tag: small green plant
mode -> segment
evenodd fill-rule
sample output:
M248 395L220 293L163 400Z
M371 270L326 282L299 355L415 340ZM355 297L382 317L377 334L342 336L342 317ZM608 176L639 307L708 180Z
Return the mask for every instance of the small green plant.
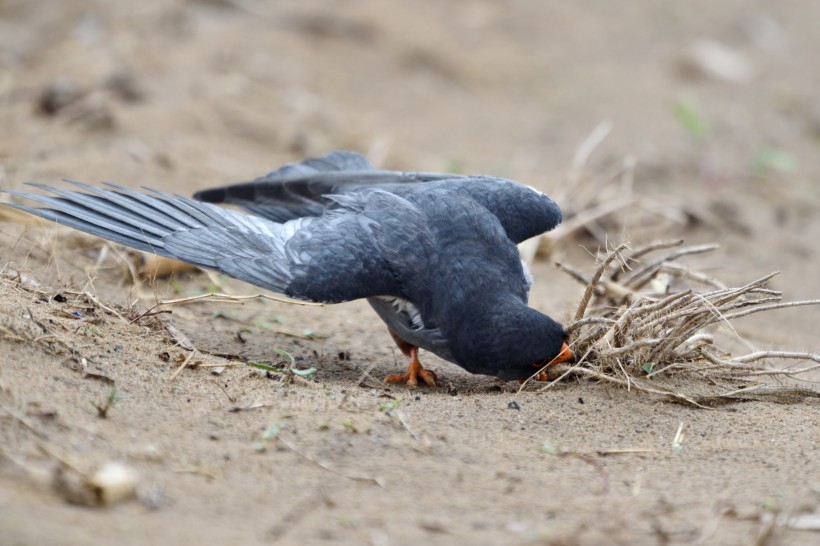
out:
M254 327L260 330L270 330L273 328L271 324L264 319L262 318L256 318L253 322Z
M286 357L289 361L289 362L292 367L295 363L295 357L291 354L283 349L279 348L275 348L274 351L281 356Z
M358 433L358 429L352 419L347 419L342 422L344 428L353 433Z
M282 374L292 374L307 379L312 379L317 373L317 369L313 367L305 369L298 369L293 367L295 363L295 357L283 349L277 348L274 351L281 356L286 357L289 361L288 367L277 366L255 361L248 361L248 365L268 372Z
M280 421L267 427L262 433L257 441L253 442L253 449L256 451L261 453L267 451L268 445L271 441L276 440L284 427L284 423Z
M710 129L705 119L701 113L697 101L689 98L680 98L675 102L674 112L677 119L686 132L694 139L700 141L706 140L710 135Z
M103 335L102 331L97 327L93 325L87 325L85 329L85 331L86 335L90 335L101 336Z
M317 372L317 369L313 367L302 370L300 369L290 369L293 374L306 379L310 379L314 378Z
M775 513L783 512L783 502L786 496L783 492L778 492L773 494L772 494L770 498L765 499L762 503L762 508L767 511Z
M169 279L169 283L174 294L178 295L183 292L183 287L180 281L175 275L171 275Z
M108 412L113 406L126 397L126 394L112 386L108 390L105 397L102 402L94 401L96 402L91 402L97 411L98 418L107 419Z
M401 400L395 399L378 406L378 409L380 412L389 413L393 410L399 406Z
M753 163L753 170L756 175L762 177L769 175L773 173L788 174L796 172L797 168L797 162L794 156L788 152L782 149L774 147L764 147L757 151Z
M543 453L554 455L558 455L563 452L561 448L553 445L547 441L546 441L540 446L539 450Z

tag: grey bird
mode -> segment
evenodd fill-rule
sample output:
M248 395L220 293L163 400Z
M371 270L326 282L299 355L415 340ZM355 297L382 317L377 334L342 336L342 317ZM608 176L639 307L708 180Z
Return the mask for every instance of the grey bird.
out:
M562 325L527 305L531 281L515 244L554 228L563 220L559 207L543 193L509 180L487 176L377 170L359 153L338 151L284 166L253 181L197 192L192 199L148 189L141 193L108 183L107 189L72 181L79 192L30 183L54 196L9 190L4 191L44 205L4 204L41 217L137 249L216 270L234 278L303 301L337 303L366 298L410 362L405 374L388 375L385 382L436 385L436 374L421 367L417 351L422 348L469 371L510 380L529 378L547 365L573 359ZM222 207L216 203L234 204L250 214Z

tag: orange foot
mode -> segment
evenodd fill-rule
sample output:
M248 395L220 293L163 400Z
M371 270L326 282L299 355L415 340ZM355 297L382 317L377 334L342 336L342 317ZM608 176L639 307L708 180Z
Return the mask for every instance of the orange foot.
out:
M429 386L436 387L436 376L434 372L424 369L418 359L418 348L414 347L410 351L411 361L404 375L396 374L389 375L384 379L385 383L404 383L409 387L417 387L420 380Z
M550 381L550 376L548 370L541 370L531 377L534 381L541 382L546 382ZM518 379L519 384L524 384L528 379Z
M535 376L534 380L541 382L546 382L550 381L550 376L548 371L547 370L543 370L539 372Z

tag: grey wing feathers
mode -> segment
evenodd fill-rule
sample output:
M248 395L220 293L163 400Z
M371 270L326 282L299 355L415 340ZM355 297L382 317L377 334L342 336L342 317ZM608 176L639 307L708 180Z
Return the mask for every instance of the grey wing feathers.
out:
M200 191L194 194L194 198L204 202L234 204L242 207L253 214L280 223L299 217L310 216L320 216L327 205L327 201L323 196L332 192L339 181L335 174L342 172L366 172L373 169L365 157L357 153L344 151L337 151L318 158L310 158L301 162L286 165L250 182Z
M31 184L54 194L58 197L7 190L8 192L45 205L49 208L40 208L17 204L7 204L18 209L130 247L217 270L236 278L278 292L285 292L292 280L292 275L284 256L286 239L282 236L282 227L267 221L192 200L159 192L147 195L109 184L115 191L101 189L77 182L72 184L90 193L64 190L36 184ZM296 226L289 226L292 233Z
M235 204L253 214L277 222L284 222L295 218L307 216L320 216L329 207L334 206L328 195L341 194L362 189L452 178L459 175L432 173L408 173L392 171L374 170L365 157L358 153L346 151L335 151L321 157L307 159L299 163L289 164L252 181L200 191L194 194L195 198L203 202Z

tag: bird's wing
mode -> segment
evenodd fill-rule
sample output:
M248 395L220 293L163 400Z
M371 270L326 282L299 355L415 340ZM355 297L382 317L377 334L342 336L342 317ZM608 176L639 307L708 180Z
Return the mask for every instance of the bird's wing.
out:
M504 179L486 176L467 176L444 173L374 170L365 157L355 152L337 151L318 158L308 159L300 163L287 165L253 181L199 192L194 197L204 202L236 204L255 215L279 222L310 216L320 216L325 210L337 206L336 196L374 189L378 189L401 196L420 191L431 191L433 187L450 189L470 197L496 215L512 241L517 243L554 228L562 221L561 211L555 203L544 194L526 186Z
M388 184L419 182L446 177L436 173L405 173L375 170L364 156L355 152L336 151L317 158L310 158L298 163L288 164L250 182L242 183L200 191L194 194L194 198L204 202L233 204L241 207L255 215L277 222L283 222L304 216L320 216L329 207L335 206L328 196L342 194L361 189L378 187Z
M351 209L340 209L322 217L301 218L280 224L213 205L155 191L147 194L112 185L104 189L77 182L71 182L83 191L72 191L31 184L56 196L6 190L6 192L46 205L41 208L19 204L3 203L18 209L130 247L217 270L237 279L300 299L333 303L377 295L401 293L397 281L374 241L372 221Z

